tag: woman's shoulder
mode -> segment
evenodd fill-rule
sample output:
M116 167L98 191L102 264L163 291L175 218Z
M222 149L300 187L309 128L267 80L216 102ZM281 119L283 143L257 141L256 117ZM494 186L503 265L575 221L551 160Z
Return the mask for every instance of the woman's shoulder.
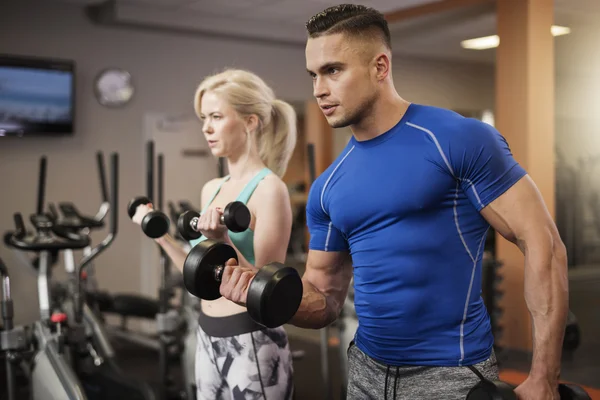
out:
M215 178L205 182L202 188L201 193L201 197L202 207L204 207L206 202L208 202L209 197L213 195L224 180L223 176L218 178Z
M218 177L210 180L206 182L203 186L203 191L207 191L216 190L220 184L224 181L225 177Z
M254 194L261 198L266 197L279 197L283 196L289 198L289 191L287 185L280 177L273 173L269 173L261 180L257 186Z

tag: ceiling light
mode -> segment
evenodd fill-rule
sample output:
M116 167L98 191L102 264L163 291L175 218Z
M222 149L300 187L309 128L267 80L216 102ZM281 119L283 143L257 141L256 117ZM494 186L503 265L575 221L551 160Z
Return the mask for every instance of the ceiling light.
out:
M500 40L498 35L493 35L491 36L481 37L462 41L461 46L466 49L481 50L493 48L498 47Z
M569 34L571 31L571 29L567 27L553 25L551 28L551 32L553 36L559 36Z
M500 43L500 39L498 35L491 35L462 41L460 46L466 49L481 50L493 48L497 47ZM569 34L571 30L567 27L553 25L551 28L551 32L553 36L559 36Z

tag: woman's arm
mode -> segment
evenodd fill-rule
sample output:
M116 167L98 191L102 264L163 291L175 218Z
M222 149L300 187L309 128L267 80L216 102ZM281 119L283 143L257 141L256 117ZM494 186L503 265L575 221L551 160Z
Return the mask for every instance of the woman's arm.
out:
M224 241L235 248L238 256L239 266L260 268L269 263L274 262L284 263L286 258L288 248L291 235L292 217L291 204L287 187L284 182L275 177L268 176L264 179L255 190L253 198L255 223L254 228L254 243L255 265L253 266L234 245L227 234Z
M175 266L182 272L184 262L188 252L168 233L163 236L155 239L154 239L165 251ZM133 222L141 226L142 220L146 215L154 210L153 205L150 203L137 206L136 212L132 218Z
M180 272L183 272L183 266L188 253L183 247L180 242L173 238L169 233L163 236L156 239L155 240L162 248Z
M168 233L165 235L154 240L155 242L160 245L180 272L183 272L183 268L188 252L182 245L182 244ZM215 190L220 178L218 179L214 179L206 183L202 189L201 196L201 209L206 203L211 193ZM145 215L154 210L152 204L138 206L138 207L132 221L140 225Z
M293 219L290 198L288 189L284 182L274 177L273 178L267 177L264 181L264 186L259 185L255 193L257 196L256 218L254 234L254 238L255 266L260 268L269 263L274 262L284 263L286 259L291 233Z

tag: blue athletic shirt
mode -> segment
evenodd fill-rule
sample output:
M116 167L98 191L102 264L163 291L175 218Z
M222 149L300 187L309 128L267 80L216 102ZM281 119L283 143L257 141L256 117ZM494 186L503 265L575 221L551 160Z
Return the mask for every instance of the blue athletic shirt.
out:
M481 296L481 263L484 244L489 225L479 212L523 177L527 173L514 159L506 141L494 127L478 120L464 117L452 111L430 106L411 104L403 117L392 129L370 140L357 141L353 136L339 156L311 186L307 206L307 222L311 237L309 249L330 252L349 251L353 261L355 304L359 324L354 343L371 358L388 365L458 366L474 364L486 360L491 355L493 340L489 318Z

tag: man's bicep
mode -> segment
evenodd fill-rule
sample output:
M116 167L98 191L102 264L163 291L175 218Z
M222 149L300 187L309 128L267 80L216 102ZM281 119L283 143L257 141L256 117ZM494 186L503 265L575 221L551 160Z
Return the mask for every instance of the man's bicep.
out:
M347 241L341 231L336 228L330 218L321 207L320 205L312 204L310 200L306 210L307 225L310 235L309 250L317 250L326 252L331 251L346 251L349 249Z
M323 293L328 294L336 292L343 292L344 297L352 276L352 261L349 252L345 251L329 251L310 250L308 254L305 273L303 277Z
M452 137L450 144L450 161L455 177L460 183L463 190L477 210L481 210L505 192L524 176L526 172L513 156L507 141L495 128L483 122L469 119L464 122L459 132Z
M558 232L541 194L529 174L525 176L481 210L481 214L495 230L508 240L517 244L527 238L550 235L550 238L558 238Z

